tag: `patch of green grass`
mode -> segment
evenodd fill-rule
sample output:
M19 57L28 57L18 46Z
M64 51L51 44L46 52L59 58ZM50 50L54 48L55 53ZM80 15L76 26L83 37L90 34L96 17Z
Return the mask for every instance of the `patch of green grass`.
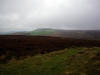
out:
M30 35L49 35L55 32L57 30L49 29L47 30L37 30L30 32Z
M66 61L68 57L72 55L77 53L77 50L72 50L74 49L69 50L65 49L65 50L54 52L47 54L43 55L39 55L32 57L27 57L27 58L23 60L19 60L19 61L15 59L12 59L8 64L0 65L1 67L0 66L0 71L1 75L61 75L64 69L64 63L65 65L64 61Z
M0 64L0 75L99 75L100 73L100 59L99 61L100 55L100 48L98 47L94 47L92 48L73 48L67 49L67 48L63 50L59 51L52 52L47 54L41 55L42 54L31 57L29 55L28 57L22 60L17 60L13 58L9 63L5 64Z

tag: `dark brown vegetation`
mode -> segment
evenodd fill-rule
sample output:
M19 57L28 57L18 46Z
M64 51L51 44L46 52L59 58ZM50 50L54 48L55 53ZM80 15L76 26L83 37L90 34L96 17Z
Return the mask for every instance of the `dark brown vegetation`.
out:
M90 40L75 39L69 38L62 38L56 37L40 36L31 36L15 35L5 35L3 36L4 35L0 36L0 56L5 55L6 55L8 60L11 59L12 56L15 57L19 58L21 56L25 56L29 55L32 56L38 54L42 53L40 54L42 54L50 52L57 50L58 50L70 47L82 47L80 46L85 47L100 46L100 41Z

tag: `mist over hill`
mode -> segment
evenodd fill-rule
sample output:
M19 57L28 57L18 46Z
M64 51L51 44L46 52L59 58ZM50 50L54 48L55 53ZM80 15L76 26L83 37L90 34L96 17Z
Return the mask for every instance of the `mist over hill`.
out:
M83 39L87 39L96 40L100 40L100 30L66 30L56 29L44 28L40 28L42 29L37 29L32 31L26 32L17 32L9 35L21 35L34 36L47 36L60 37L70 38Z

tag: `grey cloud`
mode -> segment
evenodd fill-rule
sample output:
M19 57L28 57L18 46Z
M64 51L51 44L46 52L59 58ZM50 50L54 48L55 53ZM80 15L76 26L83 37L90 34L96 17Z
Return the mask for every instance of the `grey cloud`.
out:
M0 32L18 31L29 31L38 28L49 28L47 27L51 28L66 29L100 29L100 9L99 11L100 4L100 0L0 0Z

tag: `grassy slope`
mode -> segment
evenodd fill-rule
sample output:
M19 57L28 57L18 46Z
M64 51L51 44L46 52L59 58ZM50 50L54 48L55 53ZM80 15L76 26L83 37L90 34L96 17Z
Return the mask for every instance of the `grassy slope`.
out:
M33 35L49 35L55 32L56 30L53 29L41 30L42 29L38 30L40 29L33 31L28 34Z
M13 58L9 63L5 64L1 64L0 67L0 75L99 75L100 73L100 59L99 61L100 55L100 49L99 47L96 47L92 48L72 48L59 51L57 51L50 53L42 55L32 56L34 57L28 57L22 60L17 60Z

